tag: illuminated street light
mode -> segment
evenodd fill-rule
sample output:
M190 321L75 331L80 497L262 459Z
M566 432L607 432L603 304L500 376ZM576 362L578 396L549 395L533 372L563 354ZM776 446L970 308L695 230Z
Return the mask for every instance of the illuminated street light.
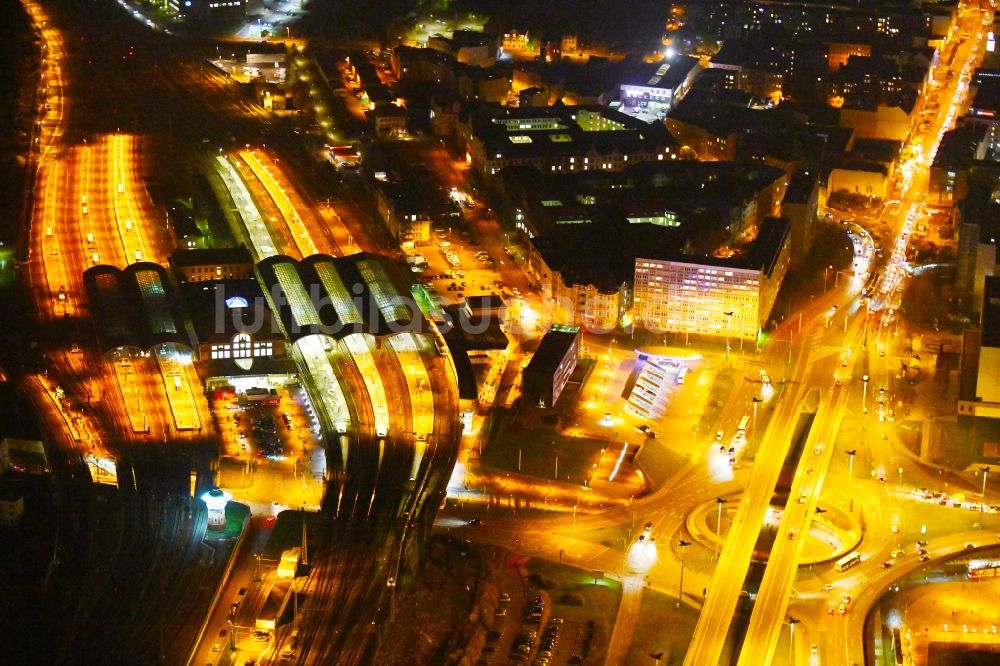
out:
M730 338L731 321L734 313L733 311L727 311L722 314L727 318L726 333L726 340L725 359L727 368L729 366Z
M983 517L985 502L985 491L988 473L989 473L991 468L988 466L984 466L978 470L982 473L982 487L981 491L980 514L979 522L981 528L983 523Z
M794 652L794 630L795 624L799 623L798 619L789 616L790 638L790 662L794 664L795 663Z
M848 477L849 485L852 480L853 476L853 468L854 458L857 453L857 449L855 449L846 451L846 453L849 457L849 468ZM849 510L853 512L853 493L850 496Z
M716 498L716 501L718 509L716 530L715 557L717 561L720 555L721 545L721 537L720 535L721 531L722 509L723 505L727 502L722 498Z
M687 546L691 545L691 542L682 540L678 540L678 547L681 548L679 589L677 601L674 608L680 608L682 602L683 592L683 584L685 564L685 555Z
M758 404L764 402L764 399L754 396L752 397L753 411L753 425L752 423L753 431L753 443L756 448L758 439L757 435L756 422L758 408ZM770 386L770 384L766 384L765 387Z
M868 410L867 405L867 391L868 383L870 379L869 375L866 374L862 376L863 386L863 413L867 414Z

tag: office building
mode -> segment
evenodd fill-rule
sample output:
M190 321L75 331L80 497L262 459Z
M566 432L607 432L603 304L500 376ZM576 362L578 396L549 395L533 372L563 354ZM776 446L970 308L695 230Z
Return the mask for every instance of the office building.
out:
M546 408L554 407L577 365L581 336L579 327L553 325L542 339L530 362L523 370L522 379L522 400L525 405Z
M542 172L565 173L588 171L618 171L634 163L677 159L676 143L662 125L651 125L620 112L602 107L569 106L518 109L481 106L471 113L468 124L463 129L467 142L467 157L473 168L489 181L504 168L510 166L533 166Z

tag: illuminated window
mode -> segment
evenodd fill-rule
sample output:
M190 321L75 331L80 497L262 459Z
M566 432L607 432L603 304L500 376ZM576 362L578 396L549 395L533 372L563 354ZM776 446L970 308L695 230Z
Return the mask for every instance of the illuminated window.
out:
M249 358L252 356L251 351L251 343L250 336L244 333L239 333L233 339L232 348L233 358Z

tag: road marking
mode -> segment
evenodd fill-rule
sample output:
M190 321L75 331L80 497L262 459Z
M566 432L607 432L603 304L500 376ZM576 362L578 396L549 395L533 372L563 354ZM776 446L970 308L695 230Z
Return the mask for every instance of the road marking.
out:
M840 352L843 348L843 346L831 345L819 345L811 347L808 358L808 363L813 363L818 360Z

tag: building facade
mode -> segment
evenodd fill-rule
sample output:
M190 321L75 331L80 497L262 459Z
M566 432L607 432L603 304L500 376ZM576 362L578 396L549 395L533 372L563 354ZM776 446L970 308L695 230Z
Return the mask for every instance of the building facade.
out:
M553 325L542 339L533 357L523 371L522 380L522 397L527 405L548 408L554 407L574 370L578 362L581 335L579 327L557 325Z
M226 280L242 280L253 276L254 265L251 257L245 246L234 248L196 249L184 249L175 251L170 258L170 264L181 283Z
M688 333L754 340L766 325L790 261L789 225L787 221L771 219L762 229L757 241L762 245L751 249L745 259L723 260L693 257L674 260L637 258L635 264L633 311L635 325L657 333Z

